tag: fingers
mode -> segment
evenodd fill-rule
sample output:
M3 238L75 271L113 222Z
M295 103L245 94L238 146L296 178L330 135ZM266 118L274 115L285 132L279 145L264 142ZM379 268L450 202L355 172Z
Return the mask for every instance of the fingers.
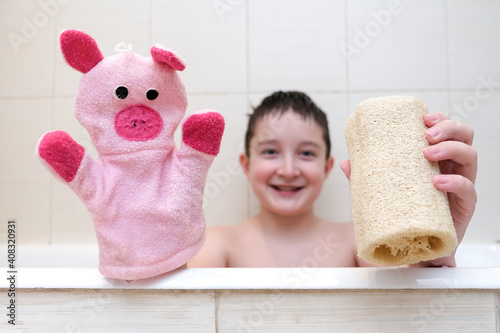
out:
M426 147L424 150L424 154L429 160L433 161L452 160L455 162L465 166L470 165L475 163L477 159L477 152L475 148L469 145L460 142L452 141L445 141L434 145Z
M428 147L424 149L424 156L431 161L451 161L455 163L452 167L454 172L465 177L473 183L475 182L477 170L477 152L475 148L462 142L452 141L445 141ZM450 170L444 170L440 170L444 173L452 172Z
M450 119L444 114L442 113L437 112L439 113L429 113L424 115L424 121L426 125L426 126L431 127L440 122L444 120Z
M435 187L440 190L451 193L455 193L457 197L469 203L475 204L477 200L477 196L474 185L470 180L466 178L459 175L442 174L440 175L435 175L432 180Z
M424 122L429 127L426 132L426 139L431 145L424 150L424 154L430 161L439 161L442 173L455 173L464 176L474 184L477 171L477 151L471 146L473 141L474 133L473 128L459 121L450 120L444 113L433 113L424 115Z
M463 238L469 222L474 213L477 200L477 194L473 183L466 178L459 175L437 175L433 177L433 184L438 190L447 191L450 202L450 207L455 225L456 230L459 241Z
M473 140L474 134L473 128L464 123L448 119L448 117L441 113L433 113L424 115L424 122L429 128L426 132L426 139L431 144L449 140L462 142L471 146Z
M348 180L350 180L350 176L351 170L350 162L349 160L345 160L340 162L340 167L341 169L344 173Z

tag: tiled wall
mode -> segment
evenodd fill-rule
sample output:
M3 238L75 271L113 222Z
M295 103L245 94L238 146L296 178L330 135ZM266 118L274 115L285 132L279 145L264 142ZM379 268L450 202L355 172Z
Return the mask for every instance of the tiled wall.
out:
M208 225L235 224L257 211L258 205L249 188L243 173L231 169L242 149L247 112L267 94L278 89L304 90L328 113L336 162L348 158L342 131L346 118L360 100L370 97L394 94L414 94L423 99L432 112L444 112L475 127L475 145L479 153L479 170L477 184L479 199L476 212L466 239L491 241L500 239L500 202L496 194L500 181L500 0L431 0L409 1L387 0L183 0L38 0L1 0L0 5L0 127L0 222L15 217L19 224L18 240L25 243L94 242L93 225L86 210L74 194L50 175L34 156L37 141L44 132L54 129L64 129L96 156L85 130L78 124L72 113L73 97L81 74L65 64L58 47L58 33L67 27L85 30L96 39L104 55L115 54L114 47L119 42L131 43L137 53L147 55L151 46L158 43L177 51L188 64L183 76L189 95L188 113L205 108L217 109L225 116L227 124L221 151L211 169L207 185L210 189L206 211ZM318 214L332 221L350 220L349 187L337 164L316 206Z

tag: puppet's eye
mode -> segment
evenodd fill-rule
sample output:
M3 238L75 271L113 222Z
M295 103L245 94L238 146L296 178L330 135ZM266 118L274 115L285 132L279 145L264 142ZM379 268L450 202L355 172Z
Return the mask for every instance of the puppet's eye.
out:
M119 99L125 99L128 95L128 88L124 86L120 86L115 89L115 96Z
M153 88L152 88L147 91L146 96L148 100L155 100L158 96L159 94L157 90Z

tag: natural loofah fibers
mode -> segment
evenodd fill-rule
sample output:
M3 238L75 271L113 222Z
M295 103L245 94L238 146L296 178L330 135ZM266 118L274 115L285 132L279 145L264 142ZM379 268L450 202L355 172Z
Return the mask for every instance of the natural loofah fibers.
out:
M421 100L412 96L392 96L388 97L367 99L359 104L347 122L345 133L351 166L351 199L359 256L368 262L381 264L386 266L411 264L447 256L457 247L457 239L446 194L436 189L432 182L432 176L440 173L437 163L428 161L423 154L423 149L429 145L425 138L426 127L423 121L423 116L428 110Z

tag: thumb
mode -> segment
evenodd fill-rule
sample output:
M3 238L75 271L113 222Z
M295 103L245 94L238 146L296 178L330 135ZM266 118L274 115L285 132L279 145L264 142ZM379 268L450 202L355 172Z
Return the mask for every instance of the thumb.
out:
M349 160L345 160L340 162L340 167L343 172L348 180L350 180L351 168L350 162Z

